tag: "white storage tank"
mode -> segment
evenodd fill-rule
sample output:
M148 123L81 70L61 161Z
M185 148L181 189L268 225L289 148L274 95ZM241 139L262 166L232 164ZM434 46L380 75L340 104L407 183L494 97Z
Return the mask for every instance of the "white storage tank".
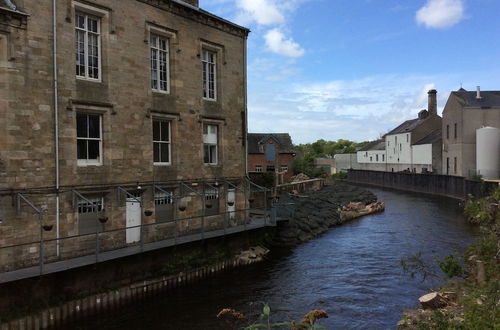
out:
M500 129L493 127L484 127L476 130L476 168L479 174L481 174L484 179L496 179L500 178Z

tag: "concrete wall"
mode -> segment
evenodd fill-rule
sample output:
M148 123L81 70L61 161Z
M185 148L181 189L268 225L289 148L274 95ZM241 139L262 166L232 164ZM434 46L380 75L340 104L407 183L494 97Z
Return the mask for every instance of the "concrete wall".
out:
M387 160L387 164L411 164L411 153L412 133L405 133L401 134L388 135L386 138Z
M335 154L334 158L336 162L336 172L338 173L344 171L348 169L359 169L359 164L357 161L357 155L356 153L352 153L350 154Z
M466 180L464 177L440 175L420 174L410 173L399 173L372 171L354 170L348 171L348 181L358 183L371 184L383 187L391 188L424 193L434 194L458 198L464 198L469 194L479 197L483 195L483 191L490 191L499 185L496 183L490 183Z

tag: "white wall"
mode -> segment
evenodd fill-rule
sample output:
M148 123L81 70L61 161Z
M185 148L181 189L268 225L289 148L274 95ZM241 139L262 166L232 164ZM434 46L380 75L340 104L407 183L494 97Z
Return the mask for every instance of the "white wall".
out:
M411 133L404 133L402 134L398 134L390 135L386 136L387 163L396 164L412 164L411 138Z
M421 145L416 145L412 146L412 156L413 164L415 164L430 165L430 169L432 169L432 144L425 144Z
M385 150L370 150L368 151L358 151L357 154L357 160L360 164L364 163L381 164L385 164L386 162L386 154Z

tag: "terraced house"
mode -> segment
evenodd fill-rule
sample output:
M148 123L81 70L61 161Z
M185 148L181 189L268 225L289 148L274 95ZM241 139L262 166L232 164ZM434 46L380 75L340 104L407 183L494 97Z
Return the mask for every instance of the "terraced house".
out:
M249 30L215 16L199 8L197 0L65 0L49 1L27 0L0 0L0 272L4 273L54 262L138 246L146 248L148 244L191 233L201 233L246 221L238 210L248 208L246 169L246 43Z

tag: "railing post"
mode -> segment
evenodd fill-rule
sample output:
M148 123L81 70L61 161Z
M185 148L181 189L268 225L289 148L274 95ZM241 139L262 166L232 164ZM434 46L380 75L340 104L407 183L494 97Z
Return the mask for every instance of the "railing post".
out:
M39 255L40 275L43 275L44 265L44 244L43 231L42 220L43 218L42 213L39 213L38 216L40 227L40 250Z

